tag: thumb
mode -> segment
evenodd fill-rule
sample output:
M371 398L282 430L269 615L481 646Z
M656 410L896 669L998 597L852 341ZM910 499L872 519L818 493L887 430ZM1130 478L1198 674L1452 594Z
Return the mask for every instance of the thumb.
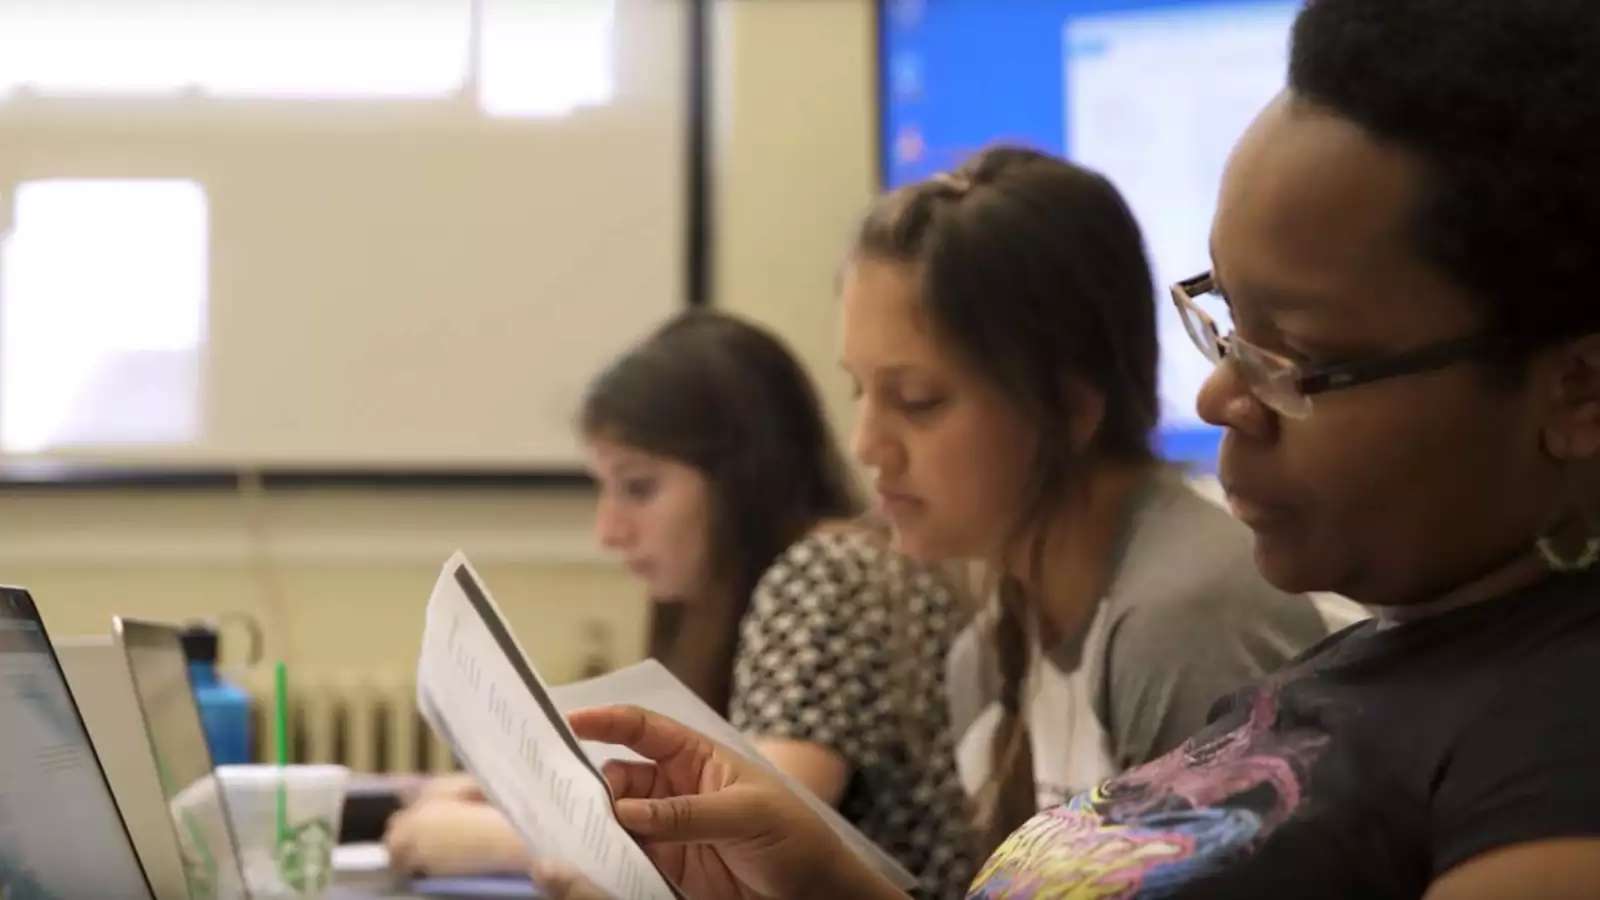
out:
M724 790L716 793L655 799L624 799L616 801L615 808L618 821L634 835L660 842L684 842L697 843L739 839L757 836L773 829L759 800L752 796L740 796L741 792Z

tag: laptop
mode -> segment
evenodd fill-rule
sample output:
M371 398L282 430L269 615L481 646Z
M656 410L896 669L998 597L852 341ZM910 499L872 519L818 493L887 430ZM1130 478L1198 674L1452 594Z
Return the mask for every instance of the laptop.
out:
M117 803L157 900L191 900L182 852L159 778L123 650L107 635L56 638L52 643L94 746L98 752Z
M192 900L236 900L247 896L240 855L226 807L226 800L216 777L177 629L169 625L114 616L112 638L124 657L159 785L180 848Z
M34 602L24 589L0 587L0 721L6 724L0 731L0 897L94 897L109 900L156 900Z

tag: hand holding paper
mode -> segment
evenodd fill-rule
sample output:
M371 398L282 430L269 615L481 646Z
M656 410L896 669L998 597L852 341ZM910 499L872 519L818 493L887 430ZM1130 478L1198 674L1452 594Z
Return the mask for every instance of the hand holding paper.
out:
M430 599L418 672L418 701L427 720L484 787L485 793L514 824L535 858L548 857L572 867L609 895L627 900L655 900L679 895L615 818L605 781L584 754L488 594L464 557L458 553L447 563Z
M418 676L418 701L426 718L482 786L484 793L512 824L536 861L535 869L565 873L554 881L576 897L595 893L632 900L679 896L672 882L701 899L750 896L905 897L896 887L914 884L911 875L823 803L767 762L740 734L654 660L552 692L529 663L480 580L459 552L447 563L430 599ZM625 697L641 706L576 712L571 729L559 710L610 702ZM603 776L591 759L608 760Z
M574 732L584 739L626 746L647 762L609 761L603 769L615 797L618 819L645 842L662 871L696 900L731 900L753 896L789 897L905 898L899 890L847 851L836 833L763 766L667 718L638 707L603 707L576 711L569 716Z
M564 713L591 706L626 703L638 706L671 719L745 757L798 796L840 837L848 850L900 887L908 889L917 883L913 875L846 820L837 810L774 766L743 735L656 660L647 659L633 665L592 679L555 688L550 692L555 703ZM639 760L636 755L619 746L589 743L584 748L596 763L615 758Z

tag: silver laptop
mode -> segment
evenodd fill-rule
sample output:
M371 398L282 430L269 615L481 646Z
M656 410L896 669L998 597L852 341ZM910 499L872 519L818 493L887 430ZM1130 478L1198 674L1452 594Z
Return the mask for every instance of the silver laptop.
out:
M146 732L124 652L108 635L58 638L52 644L97 752L157 900L191 900L182 854Z
M154 900L154 895L32 597L23 589L0 587L0 723L0 862L0 897L94 897L109 900Z
M192 900L236 900L247 897L245 881L224 795L215 778L212 760L192 689L178 631L170 625L117 617L113 618L113 639L124 655L154 766L183 858Z

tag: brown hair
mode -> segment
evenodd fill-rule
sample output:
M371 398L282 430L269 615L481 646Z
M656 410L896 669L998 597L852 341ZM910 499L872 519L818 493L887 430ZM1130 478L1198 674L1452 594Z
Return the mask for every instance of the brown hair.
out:
M1043 534L1053 515L1081 489L1087 465L1100 462L1152 462L1150 435L1158 416L1154 289L1139 227L1117 190L1104 177L1044 153L1000 146L976 155L956 170L887 194L868 213L857 236L855 255L915 265L921 275L921 302L941 342L997 387L1037 429L1036 450L1023 496L1027 498L1003 544L1007 559L1022 559L1035 577L1043 566ZM993 749L994 775L978 799L977 818L991 848L1037 810L1022 693L1030 658L1028 605L1019 578L990 576L999 602L993 637L1002 676L1002 717ZM1104 416L1085 447L1075 448L1067 429L1075 417L1069 376L1104 397Z
M585 436L599 436L692 466L708 480L712 497L710 547L716 589L728 592L725 604L653 604L648 650L714 708L726 714L739 624L761 575L787 546L824 520L854 516L862 509L848 470L835 445L810 379L780 340L755 325L716 311L694 311L676 316L614 362L591 383L582 403L578 426Z

